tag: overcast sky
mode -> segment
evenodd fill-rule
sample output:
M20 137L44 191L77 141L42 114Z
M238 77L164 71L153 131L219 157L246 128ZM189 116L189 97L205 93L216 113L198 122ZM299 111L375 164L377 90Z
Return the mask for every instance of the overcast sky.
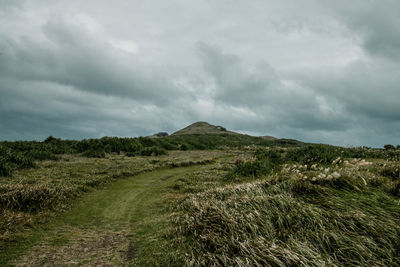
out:
M107 136L145 136L161 131L173 132L196 121L204 121L223 126L231 130L256 135L267 135L346 146L366 145L380 147L386 143L400 144L400 1L396 0L251 0L161 0L131 1L71 0L67 1L43 0L28 1L0 0L0 140L41 140L49 136L78 139Z

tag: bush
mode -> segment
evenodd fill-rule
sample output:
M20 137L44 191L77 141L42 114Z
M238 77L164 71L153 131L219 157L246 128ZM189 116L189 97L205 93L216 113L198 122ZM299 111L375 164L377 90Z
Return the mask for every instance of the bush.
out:
M166 150L162 148L155 146L151 146L153 147L147 147L143 148L140 152L140 155L145 156L154 156L163 155L167 154Z
M259 161L261 160L256 161L238 162L234 171L235 174L245 176L252 176L257 177L268 174L273 170L274 166L274 165L271 161L265 160Z
M90 149L83 152L83 156L85 156L89 158L105 158L105 153L104 149Z
M132 140L126 143L123 149L123 151L132 153L136 153L140 151L143 147L140 142L139 143L136 139L132 139Z
M316 163L325 164L329 164L336 159L341 156L343 156L343 154L339 148L326 145L310 145L308 146L291 150L289 150L286 156L286 160L300 163L301 164L312 164Z
M54 136L50 136L48 137L42 142L46 143L50 143L60 141L61 139L53 137Z
M278 169L283 162L283 159L279 153L274 150L257 150L254 155L257 159L250 161L238 161L235 163L235 167L233 171L227 174L224 179L229 181L236 180L240 180L238 176L251 177L258 177L269 174L273 171Z
M181 144L179 147L179 150L186 151L188 150L188 145L184 143L185 144Z
M390 144L386 144L385 146L384 144L384 149L387 150L395 150L395 147L394 146Z
M13 150L9 148L0 146L0 175L3 176L11 176L13 171L13 170L34 167L34 163L32 158L25 155L19 152Z
M268 149L270 150L260 149L259 149L255 152L255 156L257 160L267 160L271 162L272 164L277 165L284 163L284 158L281 156L282 155L275 150Z
M46 150L32 150L25 153L26 156L36 160L41 160L39 161L48 160L57 160L58 158L53 152Z
M0 176L11 176L12 172L12 168L11 167L8 163L1 159L0 160Z

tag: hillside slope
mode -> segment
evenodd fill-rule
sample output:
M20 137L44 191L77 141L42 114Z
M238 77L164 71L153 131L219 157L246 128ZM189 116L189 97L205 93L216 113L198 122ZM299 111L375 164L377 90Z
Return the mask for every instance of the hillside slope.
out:
M200 134L226 134L239 135L241 134L237 133L231 131L227 131L224 127L220 126L216 126L208 123L206 122L196 122L184 128L173 133L172 135L179 135Z

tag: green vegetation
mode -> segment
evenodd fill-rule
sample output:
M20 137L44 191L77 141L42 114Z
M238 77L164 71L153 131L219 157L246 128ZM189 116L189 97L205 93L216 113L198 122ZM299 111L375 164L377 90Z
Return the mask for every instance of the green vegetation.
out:
M14 170L33 167L34 165L32 157L27 156L19 152L11 150L10 148L0 146L0 176L9 176Z
M56 266L80 265L87 266L118 266L131 264L133 266L151 266L156 259L160 262L165 262L169 259L163 257L163 254L168 255L167 244L160 244L160 237L167 234L169 225L165 220L166 213L165 199L160 197L168 187L183 175L187 175L201 167L194 166L180 169L164 169L140 174L134 177L120 180L105 188L88 194L59 217L53 218L52 222L27 233L16 241L8 243L8 251L0 251L0 265L5 265L5 261L13 260L7 264L21 266L41 266L45 265ZM158 255L155 259L154 255Z
M58 161L49 161L37 162L35 168L16 170L12 177L3 177L0 181L0 247L15 240L28 229L43 222L69 207L73 200L82 197L97 188L102 188L121 179L126 179L141 173L153 171L159 169L174 168L182 166L200 165L211 162L213 158L224 155L224 152L200 151L190 151L184 152L172 151L167 155L163 156L129 157L122 155L109 155L105 158L89 158L73 155L62 155Z
M195 180L190 183L190 188L202 188L179 202L175 217L176 228L169 237L175 240L175 260L182 265L209 266L285 266L289 265L320 266L328 265L337 266L396 266L400 264L400 221L398 161L387 164L387 159L375 159L371 161L354 158L338 158L334 148L316 146L315 151L324 151L320 155L311 153L298 158L293 156L313 149L309 147L286 151L258 151L246 160L252 164L235 164L228 176L233 173L242 178L243 183L236 179L234 184L221 184L211 187L206 186L208 182ZM188 191L181 183L177 188L182 192ZM242 172L243 166L248 166L248 170ZM248 174L253 177L253 181L249 181ZM342 154L355 153L355 151L348 151ZM314 163L311 165L303 165L304 162Z
M32 141L0 142L0 176L10 176L14 170L24 168L29 168L34 166L33 161L38 160L59 160L59 155L66 154L78 154L90 158L105 158L107 154L119 154L124 153L129 156L136 156L165 155L167 151L176 150L209 150L218 149L223 150L229 148L242 148L248 146L294 146L303 144L294 140L279 139L273 140L267 140L262 138L236 134L234 135L226 133L222 134L191 134L167 136L160 138L152 138L146 137L130 138L105 137L98 139L87 139L79 141L73 140L62 140L51 136L42 142Z
M175 135L185 135L190 134L188 135L197 134L221 134L238 135L240 134L231 131L227 131L227 129L221 126L215 126L210 124L206 122L196 122L172 134Z
M107 137L77 141L58 139L50 136L42 142L0 142L0 265L34 266L51 265L216 266L348 266L400 266L400 150L393 146L382 149L361 148L346 148L316 144L306 144L293 140L255 137L232 133L222 127L212 126L213 133L199 134L200 130L210 130L210 125L197 125L199 129L169 136L126 138Z

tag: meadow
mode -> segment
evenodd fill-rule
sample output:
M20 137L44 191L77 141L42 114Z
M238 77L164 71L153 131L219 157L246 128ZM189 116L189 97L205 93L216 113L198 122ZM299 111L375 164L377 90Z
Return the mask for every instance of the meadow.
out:
M243 135L221 134L191 134L158 138L120 138L110 137L77 141L50 137L42 142L0 142L0 264L22 266L54 266L77 265L84 266L119 265L146 266L168 265L175 266L391 266L400 265L400 150L393 146L377 149L363 147L349 148L303 143L294 140L280 139L272 140Z

